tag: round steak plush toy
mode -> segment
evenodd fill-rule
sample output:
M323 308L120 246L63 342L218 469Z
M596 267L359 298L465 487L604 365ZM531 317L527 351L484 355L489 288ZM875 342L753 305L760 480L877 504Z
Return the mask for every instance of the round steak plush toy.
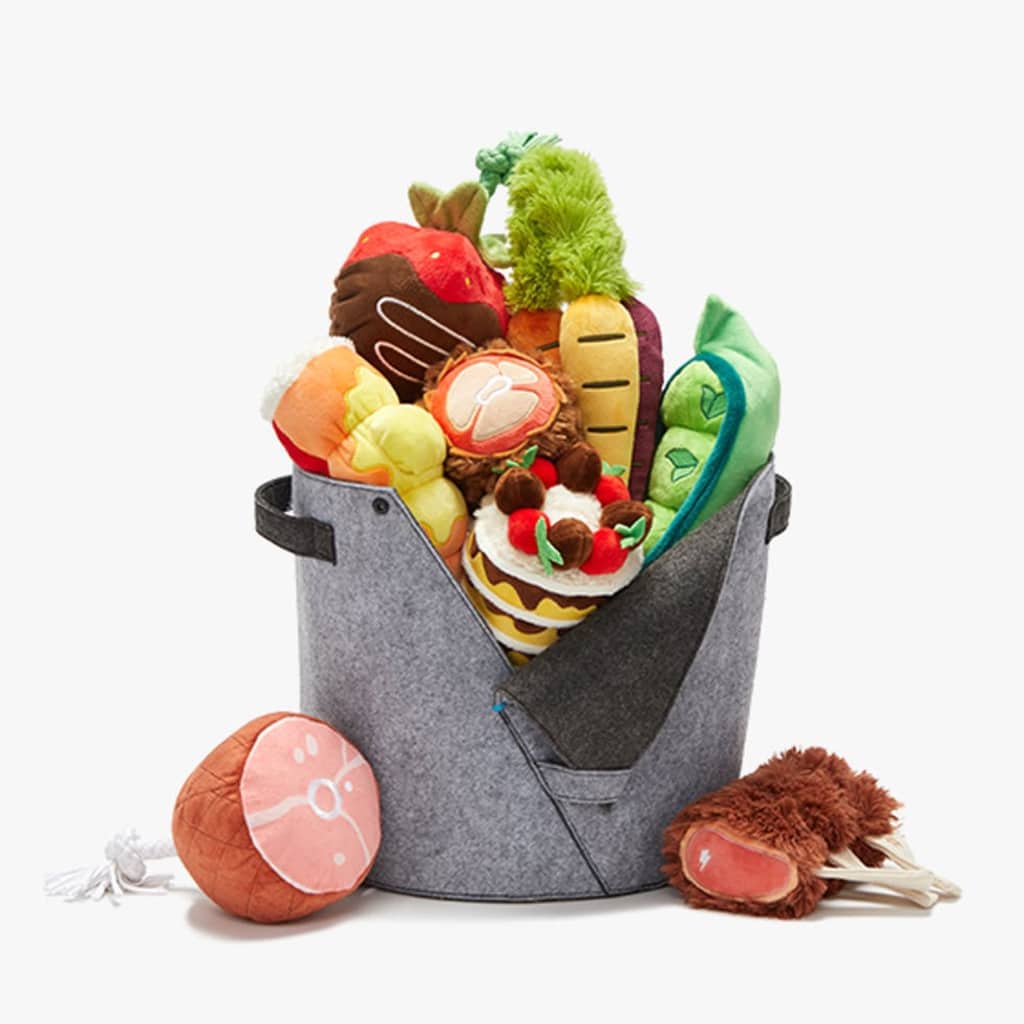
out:
M475 505L494 488L499 474L533 446L540 465L553 463L583 438L576 389L568 375L516 350L503 341L497 340L474 352L463 348L427 374L423 403L442 428L450 447L444 473L461 487L469 505Z

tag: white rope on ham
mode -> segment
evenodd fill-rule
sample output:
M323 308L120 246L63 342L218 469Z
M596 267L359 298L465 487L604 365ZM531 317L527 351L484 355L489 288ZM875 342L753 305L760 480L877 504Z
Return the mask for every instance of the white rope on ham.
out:
M174 845L171 840L143 841L133 829L114 836L104 847L105 864L92 868L85 867L48 875L44 883L44 890L49 895L61 897L70 902L92 899L98 901L108 896L115 905L128 893L164 894L171 888L172 874L147 874L147 861L177 856Z

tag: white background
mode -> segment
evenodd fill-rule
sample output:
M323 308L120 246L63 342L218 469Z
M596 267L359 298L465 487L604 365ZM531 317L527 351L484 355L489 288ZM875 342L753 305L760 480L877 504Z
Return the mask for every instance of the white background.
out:
M1010 4L665 5L616 4L290 4L271 14L259 5L25 4L6 10L0 35L3 108L4 594L3 678L8 724L3 748L9 989L21 1019L291 1018L321 1009L339 1020L404 1012L443 1020L686 1019L710 1012L789 1021L1012 1016L1011 946L1019 947L1020 782L1014 768L1021 705L1019 471L1022 244L1019 9ZM780 364L785 387L777 466L794 484L792 529L774 545L746 768L789 744L823 744L873 772L906 804L905 827L923 860L964 885L964 900L930 912L836 903L795 924L690 911L669 891L598 903L529 907L454 905L367 892L305 923L271 930L228 919L193 891L111 906L67 906L39 895L43 871L95 860L108 834L130 823L149 836L165 835L176 790L205 752L252 716L298 702L292 560L254 536L250 493L287 464L257 408L263 382L278 359L325 331L332 276L365 225L406 216L405 187L415 178L448 187L473 174L473 154L512 128L552 130L599 158L629 243L627 263L662 322L670 364L685 359L705 295L714 290L743 312Z

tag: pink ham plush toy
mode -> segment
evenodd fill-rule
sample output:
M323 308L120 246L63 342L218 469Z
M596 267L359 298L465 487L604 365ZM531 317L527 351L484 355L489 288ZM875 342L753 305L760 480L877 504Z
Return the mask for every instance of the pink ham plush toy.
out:
M197 884L211 900L230 913L261 922L282 922L305 916L350 894L361 884L371 868L380 843L379 795L374 774L359 750L326 723L297 713L274 713L248 723L215 748L189 776L175 803L172 828L175 850Z

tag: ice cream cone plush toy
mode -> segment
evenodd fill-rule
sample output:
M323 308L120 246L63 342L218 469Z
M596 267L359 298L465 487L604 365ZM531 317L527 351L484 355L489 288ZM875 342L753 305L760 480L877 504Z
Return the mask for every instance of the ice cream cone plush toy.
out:
M268 388L263 405L264 416L270 419L283 446L301 468L340 480L394 487L451 569L458 574L462 546L468 523L467 506L458 488L442 474L448 447L442 430L422 407L401 403L387 379L345 343L332 338L310 356L302 356L281 370Z
M633 581L643 565L642 542L650 523L650 513L643 504L630 499L624 480L608 472L594 448L580 442L553 464L529 449L519 464L512 463L501 476L493 494L486 498L477 512L464 550L465 586L476 607L517 664L552 645L563 632L579 624L606 599Z

